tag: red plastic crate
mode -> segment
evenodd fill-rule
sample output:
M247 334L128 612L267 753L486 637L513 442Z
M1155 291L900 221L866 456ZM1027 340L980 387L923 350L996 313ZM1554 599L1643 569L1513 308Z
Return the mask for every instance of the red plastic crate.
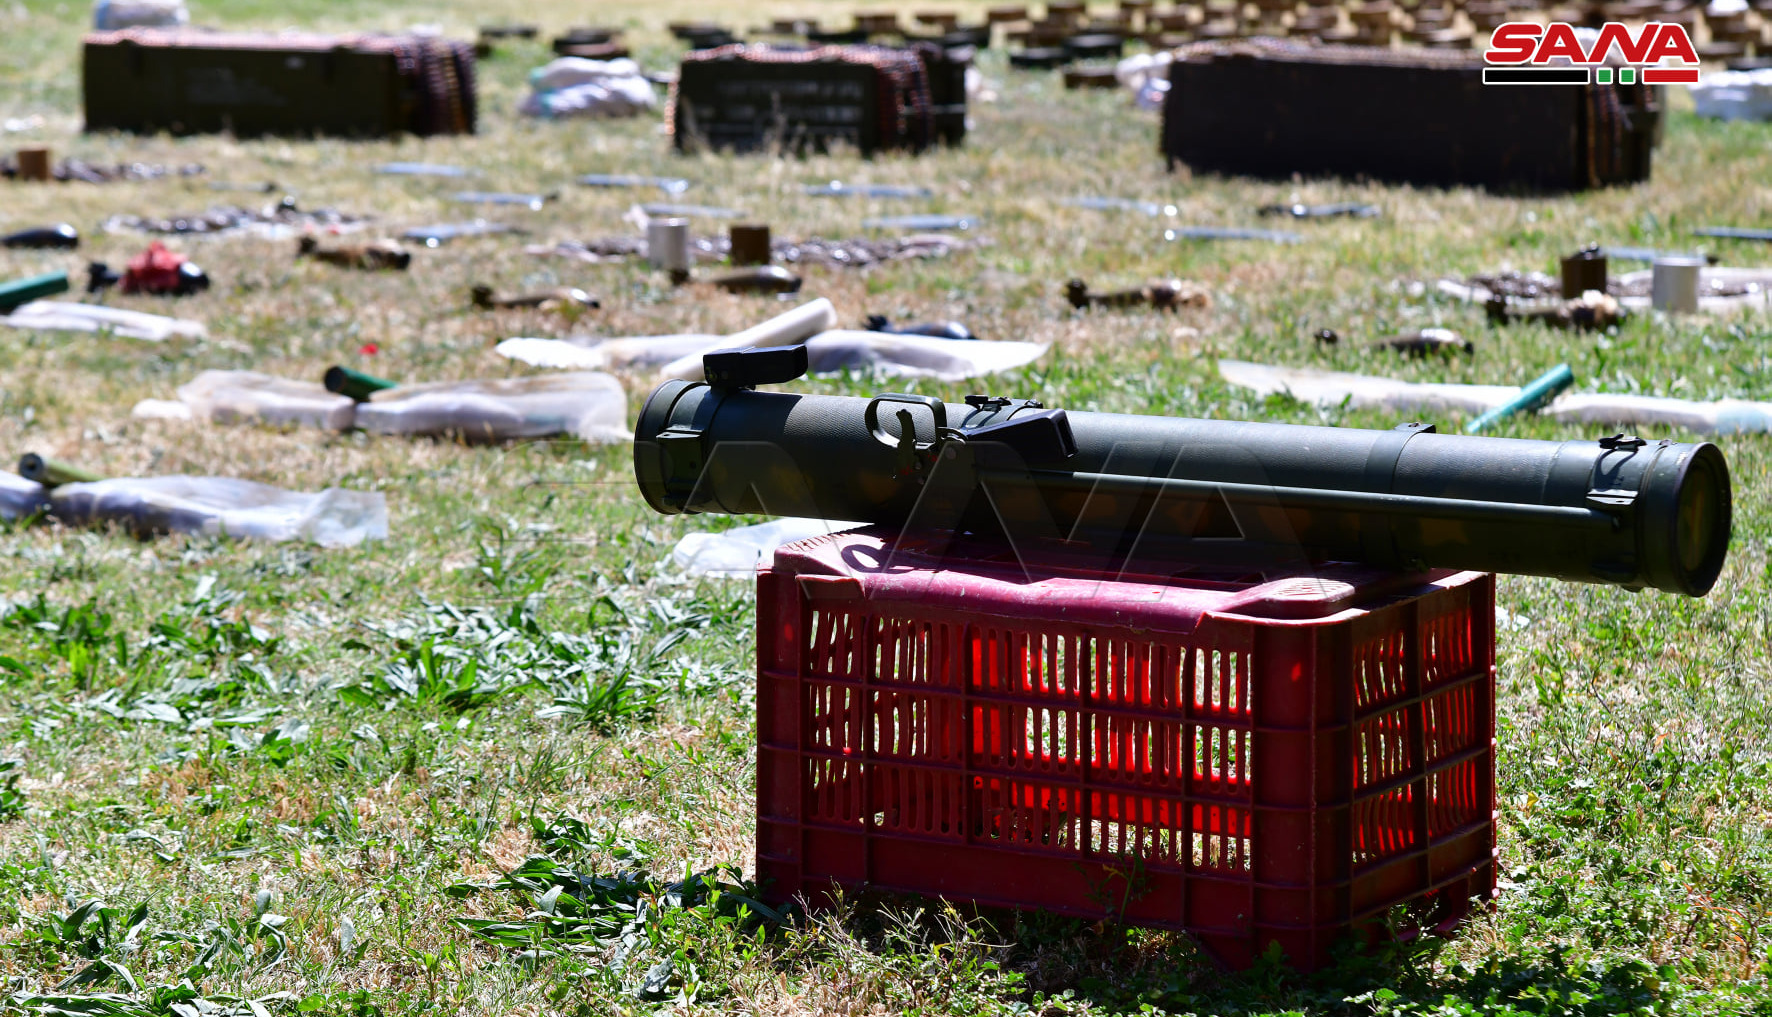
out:
M1033 577L1011 555L936 559L895 547L889 534L864 530L785 545L758 578L758 877L769 900L827 901L834 884L1188 930L1230 966L1246 966L1275 941L1298 969L1322 966L1339 936L1376 934L1393 905L1409 903L1418 922L1448 928L1494 889L1493 576L1470 572L1399 576L1337 566L1278 580L1103 577L1053 568Z

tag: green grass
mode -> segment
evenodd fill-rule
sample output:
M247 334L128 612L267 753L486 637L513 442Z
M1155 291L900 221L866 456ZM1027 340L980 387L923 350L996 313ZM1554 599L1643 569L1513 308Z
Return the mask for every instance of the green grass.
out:
M533 258L507 239L472 240L418 255L409 275L363 276L294 261L291 244L236 238L178 241L218 282L175 310L208 322L211 340L158 346L77 336L0 333L0 456L40 450L110 473L195 472L386 491L393 537L349 551L19 527L0 535L0 754L0 848L0 960L12 1009L88 1013L256 1012L344 1014L713 1011L888 1013L1670 1013L1772 1012L1772 774L1768 770L1767 439L1722 438L1736 484L1736 538L1719 588L1702 601L1509 577L1501 582L1498 702L1501 898L1453 939L1392 947L1306 979L1273 964L1221 974L1182 937L1030 914L969 916L929 901L854 902L836 915L784 916L757 905L752 884L753 622L748 584L676 581L662 562L687 523L650 514L631 487L626 450L564 442L488 447L131 421L127 409L215 366L315 377L333 361L411 380L512 373L490 344L508 335L566 335L574 326L539 313L481 314L467 308L468 285L582 285L605 300L576 330L612 334L736 329L770 313L766 302L662 285L639 266L582 266ZM1266 183L1165 174L1151 116L985 59L1003 99L981 108L966 148L918 159L672 157L654 122L533 124L511 112L545 44L514 44L483 65L485 128L478 138L366 143L108 137L78 134L78 46L84 3L0 5L0 117L45 114L48 127L22 136L89 159L204 162L208 178L136 184L0 188L0 230L66 219L91 238L78 255L0 252L0 277L128 258L143 241L96 229L112 213L194 210L239 196L209 191L205 180L275 180L306 204L374 214L384 229L463 217L448 182L375 178L366 167L391 158L468 163L488 188L565 192L545 213L502 213L542 242L620 233L630 195L572 187L578 172L672 172L696 181L686 201L742 207L783 234L841 235L902 203L801 200L802 185L835 178L930 185L929 210L978 214L993 245L952 259L808 277L851 324L867 314L958 317L983 336L1053 342L1038 366L982 385L1070 408L1389 427L1386 417L1254 398L1217 380L1219 355L1434 380L1519 383L1567 360L1585 389L1772 399L1767 321L1637 318L1606 337L1488 326L1479 311L1434 296L1433 279L1509 265L1542 270L1585 241L1690 248L1692 226L1772 220L1772 128L1671 116L1652 184L1549 199L1331 182ZM653 67L670 59L666 19L712 14L739 25L839 4L365 4L198 2L198 21L254 27L392 28L431 21L460 36L484 19L625 23ZM1371 200L1383 219L1302 224L1304 245L1165 244L1149 219L1055 206L1080 193L1169 200L1186 223L1258 225L1253 209L1275 200ZM1200 281L1215 306L1178 316L1070 313L1060 295L1065 278L1131 284L1160 274ZM1396 360L1357 341L1431 323L1460 329L1478 345L1469 360ZM1592 436L1568 425L1524 418L1502 433L1548 439ZM803 391L870 394L880 383L853 376L799 383ZM1718 241L1729 264L1765 263L1762 247ZM1308 337L1327 325L1353 341L1322 353ZM955 398L968 386L886 383ZM628 378L633 410L649 380Z

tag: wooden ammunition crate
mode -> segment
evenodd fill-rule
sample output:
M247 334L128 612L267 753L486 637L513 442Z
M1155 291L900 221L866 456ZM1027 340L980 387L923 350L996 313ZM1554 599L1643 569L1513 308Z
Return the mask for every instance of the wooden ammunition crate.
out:
M863 155L894 149L924 150L935 137L928 68L913 51L870 46L832 46L806 50L779 50L766 47L736 45L687 56L671 99L670 121L678 149L700 146L749 152L777 145L791 152L826 151L834 144L854 145Z
M83 81L87 129L185 134L229 132L239 135L319 135L355 137L473 133L477 116L472 44L411 37L375 36L267 35L179 30L131 29L87 35L84 44Z
M1478 186L1501 192L1565 192L1648 179L1659 107L1649 86L1484 86L1479 55L1434 51L1398 52L1263 39L1195 44L1177 49L1164 116L1162 147L1171 164L1184 163L1194 171L1270 178L1337 176L1436 186Z

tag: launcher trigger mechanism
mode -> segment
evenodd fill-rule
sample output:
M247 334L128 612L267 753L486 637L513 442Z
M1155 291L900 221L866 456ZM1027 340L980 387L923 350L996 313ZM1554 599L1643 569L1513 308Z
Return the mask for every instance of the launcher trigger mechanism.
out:
M864 424L877 441L896 450L898 454L896 475L901 478L924 473L932 465L944 444L963 439L961 432L947 426L946 405L938 398L901 393L884 393L869 401L864 412ZM916 416L909 408L900 408L895 411L899 434L895 437L881 426L879 416L881 405L890 403L922 407L931 413L933 425L929 440L918 440Z

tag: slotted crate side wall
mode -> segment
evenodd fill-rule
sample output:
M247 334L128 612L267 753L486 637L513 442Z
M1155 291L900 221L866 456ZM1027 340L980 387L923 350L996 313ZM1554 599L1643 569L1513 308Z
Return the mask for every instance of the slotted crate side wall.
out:
M1289 784L1257 784L1258 901L1257 940L1279 940L1292 956L1324 955L1340 926L1372 920L1400 901L1416 900L1430 923L1448 924L1465 912L1470 895L1486 895L1493 888L1493 584L1485 580L1393 603L1321 633L1317 647L1317 718L1306 723L1297 705L1304 700L1284 693L1305 653L1288 630L1260 628L1258 656L1271 663L1258 696L1258 774L1295 764L1306 740L1314 741L1315 800L1306 817L1267 793L1290 791ZM1307 881L1296 880L1306 854L1315 859Z
M759 581L759 876L776 899L827 890L832 881L1099 917L1123 907L1127 921L1192 930L1232 963L1248 963L1272 939L1306 967L1319 962L1350 922L1439 887L1450 914L1492 883L1491 767L1489 579L1389 607L1341 625L1267 626L1220 618L1187 640L990 619L986 605L965 619L896 605L884 616L846 584L806 582L764 572Z
M716 149L732 148L740 152L759 150L774 141L790 152L809 147L820 151L834 142L854 145L864 154L881 148L877 73L870 66L827 63L812 65L711 63L686 62L681 66L673 136L679 149L700 142Z
M1262 55L1193 54L1172 64L1162 132L1162 147L1171 162L1184 162L1195 171L1283 178L1293 175L1359 177L1434 186L1481 186L1496 190L1561 192L1649 179L1656 109L1647 87L1615 85L1551 88L1485 86L1479 61L1456 67L1436 58L1414 66L1388 51L1354 52L1342 60L1286 52L1293 46L1237 44L1245 49L1264 49Z
M666 113L679 151L700 145L743 152L778 146L786 152L826 151L834 144L855 146L863 156L890 149L923 150L935 140L938 125L931 104L930 68L941 64L912 52L867 46L835 47L797 52L733 45L691 54L682 62ZM940 123L951 144L959 141L949 121ZM959 134L964 133L962 87Z
M167 131L177 134L231 132L241 135L381 137L410 132L421 136L475 132L477 109L475 66L470 46L438 40L348 36L283 38L275 35L209 35L203 32L136 30L91 34L83 43L82 83L86 130Z

